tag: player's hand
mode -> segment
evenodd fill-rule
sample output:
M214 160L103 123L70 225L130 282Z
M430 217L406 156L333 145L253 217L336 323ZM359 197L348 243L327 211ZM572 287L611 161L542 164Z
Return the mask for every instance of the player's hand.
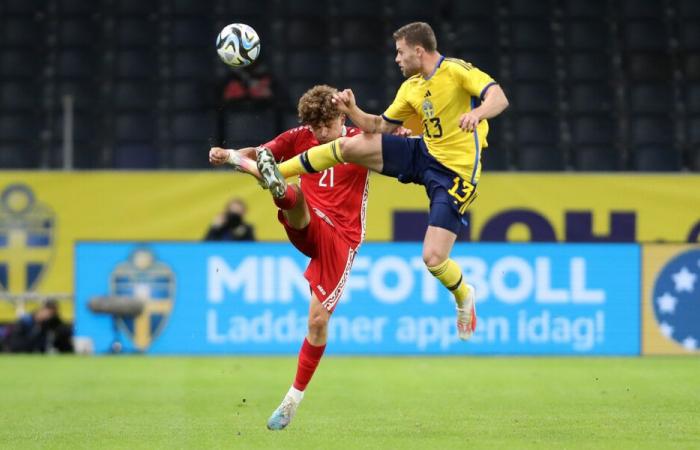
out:
M228 154L227 150L219 147L211 147L209 154L209 161L211 165L217 166L222 165L226 163L228 159Z
M470 132L474 131L481 120L480 116L476 111L471 111L462 115L460 118L459 126L463 131Z
M402 126L399 126L390 134L402 137L407 137L411 136L412 132L411 130Z
M351 89L346 89L333 95L332 100L334 104L336 104L340 112L347 114L354 108L356 107L356 101L353 93Z

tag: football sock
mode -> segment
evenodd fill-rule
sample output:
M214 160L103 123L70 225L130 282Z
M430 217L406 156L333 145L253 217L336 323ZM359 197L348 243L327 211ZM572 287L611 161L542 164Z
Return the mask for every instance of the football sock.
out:
M299 355L297 371L294 383L293 388L301 391L305 390L315 371L320 361L325 349L326 345L318 346L314 346L305 338L300 351Z
M277 207L284 210L289 210L293 208L297 204L298 198L298 192L296 186L292 184L288 184L284 196L280 198L273 197L274 202Z
M307 173L316 173L327 169L337 164L346 162L342 158L339 142L339 138L328 143L316 146L290 159L279 164L278 168L282 176L286 178Z
M462 272L458 264L453 259L448 259L434 267L428 267L428 270L446 287L452 292L457 303L458 307L462 307L465 300L468 294L468 289L466 283L464 282Z

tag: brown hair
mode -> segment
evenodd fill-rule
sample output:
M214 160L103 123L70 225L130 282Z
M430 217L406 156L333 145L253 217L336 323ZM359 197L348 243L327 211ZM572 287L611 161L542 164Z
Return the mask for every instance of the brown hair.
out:
M300 122L307 125L316 126L324 125L340 116L341 114L336 105L332 101L332 95L338 92L337 89L327 85L316 85L303 94L298 103L298 115Z
M412 46L419 45L429 52L433 52L437 50L437 41L433 30L430 25L424 22L414 22L403 26L393 33L393 37L396 42L405 38L406 43Z

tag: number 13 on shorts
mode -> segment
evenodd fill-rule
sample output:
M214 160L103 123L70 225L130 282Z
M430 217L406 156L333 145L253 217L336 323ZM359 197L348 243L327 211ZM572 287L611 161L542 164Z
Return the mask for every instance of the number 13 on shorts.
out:
M469 205L472 203L476 196L475 186L460 177L456 176L453 180L454 184L447 192L459 203L459 213L464 214Z

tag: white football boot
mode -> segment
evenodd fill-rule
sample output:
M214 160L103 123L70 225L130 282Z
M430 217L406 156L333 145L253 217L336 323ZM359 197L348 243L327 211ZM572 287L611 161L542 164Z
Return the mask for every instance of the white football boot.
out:
M275 198L281 198L285 195L287 187L286 179L280 173L273 155L270 150L264 147L256 147L257 164L257 168L261 176L263 181Z
M457 307L457 323L458 335L461 340L468 340L472 335L476 328L477 320L475 305L475 288L471 285L467 284L468 294L466 299L465 299L462 307Z
M289 392L278 407L272 414L268 420L267 427L270 430L282 430L288 426L293 418L299 405L300 405L301 399L297 401Z

